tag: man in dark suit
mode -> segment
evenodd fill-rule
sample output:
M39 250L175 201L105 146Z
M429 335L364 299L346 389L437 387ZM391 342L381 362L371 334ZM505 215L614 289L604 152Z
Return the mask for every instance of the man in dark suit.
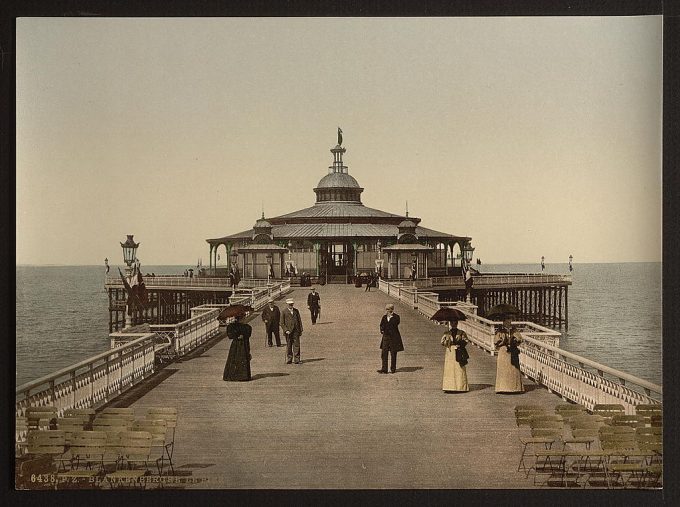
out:
M307 306L311 313L312 324L315 324L319 313L320 307L320 295L316 292L314 287L312 287L307 299Z
M294 359L295 364L301 364L300 353L300 339L303 329L302 323L299 311L294 306L294 300L290 298L286 300L287 308L281 311L281 327L284 331L287 344L286 364L291 364Z
M381 356L382 362L382 368L376 372L383 374L388 373L387 367L388 365L388 352L391 357L391 364L390 373L396 373L396 367L397 353L404 350L402 339L398 327L400 322L400 318L398 314L394 313L394 305L389 303L386 307L386 313L382 318L380 324L380 331L382 335L380 346L382 350Z
M272 333L276 340L277 347L281 347L280 334L279 328L280 324L280 310L274 303L273 299L269 299L267 305L262 312L262 319L265 324L265 326L267 337L267 344L269 347L273 347L272 336Z

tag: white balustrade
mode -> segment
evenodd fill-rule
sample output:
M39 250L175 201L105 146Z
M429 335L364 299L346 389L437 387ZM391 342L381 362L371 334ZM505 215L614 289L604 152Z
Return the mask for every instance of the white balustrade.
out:
M16 417L23 417L27 408L31 406L53 406L57 408L58 416L62 416L65 410L72 408L93 408L104 404L153 373L154 367L155 352L158 348L155 333L130 334L131 341L112 350L93 356L78 363L17 387L15 405ZM26 436L17 434L18 442Z
M528 321L513 321L513 325L518 329L524 340L520 346L520 369L527 376L562 397L583 405L590 410L598 403L618 403L624 406L627 413L633 414L635 405L661 403L662 390L660 386L569 352L559 348L561 333ZM425 316L430 317L440 308L453 306L464 312L468 319L459 322L459 328L465 332L473 344L495 355L495 330L503 323L478 316L476 306L467 302L439 302L437 293L419 292L416 288L404 286L403 282L395 282L380 279L379 286L381 291L405 304L416 307ZM568 281L569 275L508 275L494 275L496 283L533 283L537 280L552 284L555 280Z

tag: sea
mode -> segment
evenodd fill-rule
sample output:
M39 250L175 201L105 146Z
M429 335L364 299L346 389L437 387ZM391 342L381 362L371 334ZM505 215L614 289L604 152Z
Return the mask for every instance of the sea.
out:
M562 329L561 348L657 384L662 384L662 358L661 263L612 263L573 264L572 284L569 288L569 331ZM104 288L105 272L103 266L16 266L16 382L17 386L76 363L109 348L108 327L108 297ZM483 273L531 273L542 272L539 264L481 264L474 267ZM143 266L141 271L159 274L182 274L188 266ZM546 264L543 273L570 274L568 264ZM117 273L116 267L112 265L111 274Z

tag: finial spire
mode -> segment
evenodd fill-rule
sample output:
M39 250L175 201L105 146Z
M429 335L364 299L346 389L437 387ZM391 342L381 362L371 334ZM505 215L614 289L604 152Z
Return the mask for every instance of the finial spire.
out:
M408 219L409 214L408 209L408 202L406 199L406 211L405 215Z
M261 201L261 218L263 219L265 218L263 206L263 201Z
M342 145L342 131L340 127L338 127L338 146Z

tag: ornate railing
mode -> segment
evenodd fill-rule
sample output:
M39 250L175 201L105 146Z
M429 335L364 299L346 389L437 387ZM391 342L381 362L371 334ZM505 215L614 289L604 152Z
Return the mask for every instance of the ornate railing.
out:
M154 276L145 276L144 280L146 288L155 287L176 287L219 288L226 288L230 287L230 282L229 278L199 277L187 277L179 276L158 275ZM105 282L106 286L114 286L123 287L123 283L120 276L107 276Z
M620 404L624 406L626 413L631 415L635 413L635 406L639 404L654 404L662 402L662 387L626 373L543 343L524 334L525 340L520 346L520 370L526 375L564 398L580 404L591 410L595 404Z
M55 406L60 416L68 408L89 408L101 406L132 387L153 373L156 352L167 347L167 344L157 344L156 333L135 334L130 332L131 341L112 350L95 355L78 363L17 387L15 409L16 417L23 417L28 406ZM16 435L20 439L25 435Z
M539 285L568 284L572 283L571 275L557 274L529 273L522 274L512 273L484 273L473 276L474 288L484 287L515 286L527 285L532 286ZM448 276L444 277L431 277L431 286L445 286L450 287L465 288L465 284L462 276Z
M204 277L188 277L172 275L156 275L154 276L144 276L144 280L146 288L157 287L177 287L200 288L217 288L226 289L231 287L230 278ZM286 283L290 284L290 280L276 281L269 281L266 279L241 279L238 285L238 289L253 288L265 288ZM124 287L120 276L107 276L105 282L106 286Z
M290 281L286 280L281 282L267 284L263 286L250 288L238 288L235 292L229 299L230 304L242 304L251 306L256 310L263 308L266 304L269 298L277 298L291 291Z
M528 321L514 321L513 325L519 330L524 340L520 347L520 369L527 376L563 397L592 409L596 403L621 403L629 414L633 414L635 405L661 402L662 390L660 386L569 352L558 347L561 333ZM466 314L467 320L459 322L459 326L475 345L495 355L495 331L501 323L478 316L474 305L464 302L440 302L436 293L423 292L399 282L380 280L379 289L429 317L444 306L455 306ZM560 277L564 275L537 275L541 277ZM508 275L502 275L507 280Z

